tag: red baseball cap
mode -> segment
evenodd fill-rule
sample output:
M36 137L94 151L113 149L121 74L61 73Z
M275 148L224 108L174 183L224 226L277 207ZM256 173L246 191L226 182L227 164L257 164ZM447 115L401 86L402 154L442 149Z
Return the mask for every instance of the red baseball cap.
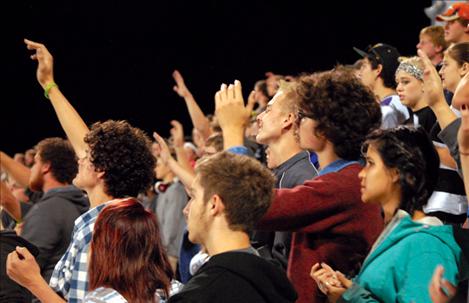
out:
M461 19L469 20L469 3L465 2L461 2L451 5L449 8L445 13L437 16L436 19L438 21L452 21L460 18Z

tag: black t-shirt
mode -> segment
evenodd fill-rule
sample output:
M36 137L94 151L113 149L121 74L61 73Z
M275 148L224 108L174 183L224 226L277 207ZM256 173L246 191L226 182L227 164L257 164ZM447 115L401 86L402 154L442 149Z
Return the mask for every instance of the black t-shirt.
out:
M434 126L436 122L436 117L434 113L431 109L431 108L427 106L413 113L418 117L419 125L422 126L427 133L430 134L432 129Z

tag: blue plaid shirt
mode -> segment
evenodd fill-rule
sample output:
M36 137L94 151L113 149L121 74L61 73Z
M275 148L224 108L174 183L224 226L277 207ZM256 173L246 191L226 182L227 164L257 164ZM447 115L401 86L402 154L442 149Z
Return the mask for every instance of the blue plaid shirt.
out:
M84 303L129 303L120 293L113 289L104 287L100 287L88 293L85 298ZM180 282L176 280L172 280L171 282L169 296L171 296L177 293L181 290L183 286ZM159 303L164 303L167 301L165 298L162 290L158 290L155 294L155 301Z
M49 284L54 290L59 293L71 303L79 302L83 302L88 288L88 278L87 274L88 268L88 254L95 222L101 210L110 203L115 202L120 200L111 200L92 209L83 214L75 220L75 224L72 236L72 241L67 250L60 260L56 265Z

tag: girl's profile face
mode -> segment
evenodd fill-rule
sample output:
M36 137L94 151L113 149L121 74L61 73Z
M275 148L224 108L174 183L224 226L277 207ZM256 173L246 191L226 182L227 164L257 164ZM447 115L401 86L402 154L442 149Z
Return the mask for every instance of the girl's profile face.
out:
M443 63L439 73L442 79L442 83L444 88L451 92L454 92L458 84L461 79L461 72L459 67L457 61L450 56L446 53L444 57Z
M377 149L371 144L370 144L365 156L366 164L364 168L360 171L359 176L361 183L361 198L364 203L375 203L384 204L389 201L399 185L398 180L398 174L396 169L386 167Z

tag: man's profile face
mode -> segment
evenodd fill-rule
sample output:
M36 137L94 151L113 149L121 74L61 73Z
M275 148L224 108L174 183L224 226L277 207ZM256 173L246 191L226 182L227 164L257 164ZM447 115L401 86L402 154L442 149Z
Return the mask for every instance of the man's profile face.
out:
M375 76L375 72L372 68L370 60L367 58L365 58L358 74L358 76L362 83L366 86L370 88L372 88L374 84L376 78Z
M42 171L43 165L44 165L41 158L40 157L40 152L37 152L34 157L33 164L31 168L31 172L28 185L31 190L36 191L42 191L43 185L44 185L44 181Z
M78 159L78 172L73 181L73 185L81 189L85 190L89 189L93 187L97 184L98 180L97 173L94 166L91 162L90 157L90 152L88 148L83 156Z
M207 213L208 201L204 201L204 190L199 181L200 176L196 176L190 188L189 193L191 198L184 210L187 220L187 227L189 234L189 240L193 243L204 244L204 237L207 231L208 227Z

